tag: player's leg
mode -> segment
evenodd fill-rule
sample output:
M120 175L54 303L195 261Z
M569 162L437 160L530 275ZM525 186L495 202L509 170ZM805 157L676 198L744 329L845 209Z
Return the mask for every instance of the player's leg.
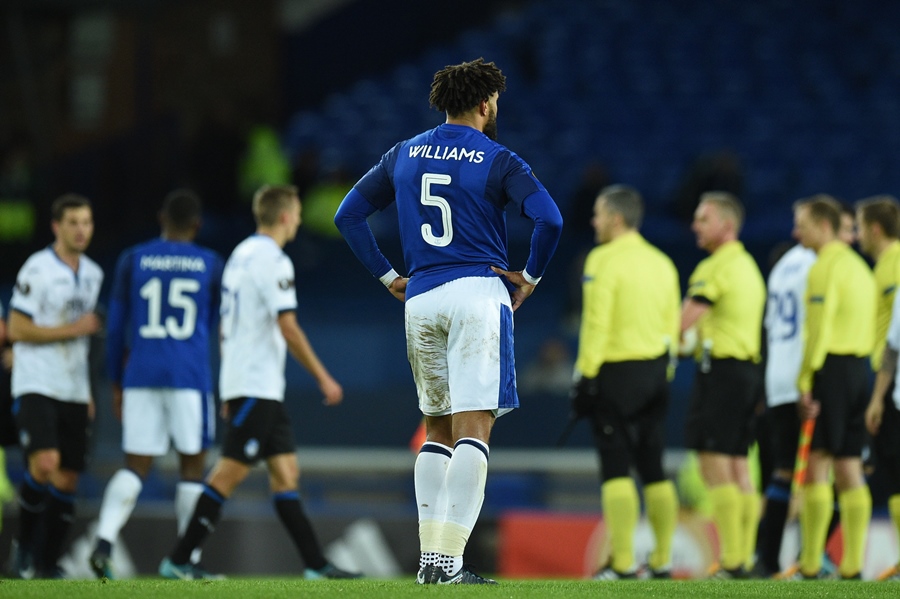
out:
M765 490L765 509L758 528L758 537L757 548L759 563L764 573L773 575L781 571L780 554L784 530L790 510L793 465L796 459L800 424L795 402L769 408L766 417L768 435L760 439L760 443L768 442L771 446L772 460L773 464L772 473Z
M266 458L272 497L275 510L284 527L298 551L305 565L304 576L308 579L335 578L358 578L359 574L344 571L331 564L325 557L320 543L310 520L303 507L298 490L299 469L295 453L291 449L290 453L283 451ZM284 444L293 446L292 436L285 430L291 441ZM285 419L284 424L289 429L289 422Z
M489 437L495 418L492 412L484 410L454 413L453 417L454 449L448 465L443 493L447 507L444 521L437 544L439 556L437 564L448 577L452 578L462 572L464 550L479 515L483 503L489 456Z
M153 462L152 456L126 454L125 467L119 470L112 476L105 489L99 513L96 544L88 562L98 578L104 577L114 580L115 576L112 566L112 555L113 547L121 530L130 517L142 488L144 480Z
M463 278L438 288L445 298L432 315L446 333L446 359L450 409L452 416L453 452L447 470L444 492L446 499L446 517L439 536L440 554L435 582L439 584L481 584L494 582L475 575L463 567L463 554L482 507L489 460L489 438L496 417L519 406L515 385L513 330L513 318L508 291L500 280L495 278ZM426 408L424 413L434 413Z
M839 568L840 575L844 578L850 578L858 576L862 570L867 534L872 512L872 498L867 484L864 479L861 458L836 458L834 464L835 486L837 490L840 509L844 548L843 556Z
M635 452L635 465L643 483L647 517L654 534L656 545L648 560L648 566L652 577L665 578L670 576L672 545L678 519L678 500L675 485L666 478L663 468L663 457L665 441L665 423L669 397L668 382L665 377L665 369L667 360L663 359L661 363L652 367L660 370L662 379L658 390L640 418L640 425Z
M822 567L822 556L824 551L828 527L834 508L833 486L829 479L833 460L831 455L822 449L814 449L810 452L807 470L807 481L804 486L803 503L800 514L801 538L800 572L806 577L817 576Z
M154 457L165 455L169 447L169 438L165 423L164 390L144 388L127 388L123 390L122 413L122 445L125 456L125 465L112 476L105 489L98 519L97 542L89 560L90 566L98 577L115 578L112 569L112 550L121 530L130 518L146 477L152 465Z
M187 526L172 552L160 563L159 574L166 578L191 579L205 576L204 572L194 570L190 564L192 554L215 528L220 518L223 505L226 500L248 475L252 466L262 457L260 440L266 440L279 413L277 409L281 402L244 397L227 400L229 418L222 447L222 454L206 479Z
M87 445L89 434L88 404L56 402L59 416L57 423L59 430L59 469L51 473L47 508L44 516L45 530L43 553L41 561L44 576L52 578L64 577L58 563L67 542L68 534L75 517L76 505L75 501L79 475L86 468Z
M598 580L611 580L634 577L636 571L634 556L634 535L640 515L640 503L636 486L630 474L632 463L632 449L628 431L631 424L623 415L619 402L624 400L633 404L642 400L635 392L634 374L621 364L604 364L599 371L597 383L599 390L597 399L592 402L591 428L601 467L601 501L604 521L611 548L611 555L608 563L602 565L593 577Z
M11 576L21 578L32 578L36 573L36 551L41 542L37 538L49 499L49 486L51 475L59 469L60 458L56 422L58 415L52 399L30 393L17 400L18 409L15 415L23 451L26 457L27 469L18 490L19 518L11 558Z
M893 393L889 391L885 398L885 407L881 425L878 435L874 437L873 449L875 450L877 462L876 468L883 476L888 497L887 503L889 515L895 529L897 539L900 540L900 445L897 441L900 437L900 413L895 402ZM881 580L900 581L900 559L898 563L881 573L877 579Z
M175 509L177 532L179 537L184 535L195 507L204 489L203 476L206 460L206 451L195 454L187 454L179 453L180 477L175 489ZM191 555L191 563L195 565L199 564L201 557L201 551L198 547Z
M206 449L213 443L215 435L215 406L212 394L192 389L170 389L165 391L164 401L165 405L165 430L179 455L179 465L180 479L176 485L175 496L175 511L178 536L184 535L197 502L203 491L203 479L206 462ZM192 553L191 562L195 566L200 563L201 552L199 548Z
M420 546L419 572L423 573L426 565L436 565L439 554L438 540L440 535L440 528L445 520L446 512L446 493L442 495L448 467L453 454L452 418L449 414L444 416L425 416L426 440L419 451L414 468L414 481L418 515ZM439 505L440 498L444 500L443 504Z
M417 390L419 408L425 417L426 441L419 450L414 469L414 483L417 502L420 554L417 582L424 585L426 568L436 565L440 550L439 541L446 516L447 501L445 486L446 473L453 453L453 442L450 394L447 363L447 326L435 319L440 309L435 305L443 295L442 289L436 289L407 300L405 307L407 353Z

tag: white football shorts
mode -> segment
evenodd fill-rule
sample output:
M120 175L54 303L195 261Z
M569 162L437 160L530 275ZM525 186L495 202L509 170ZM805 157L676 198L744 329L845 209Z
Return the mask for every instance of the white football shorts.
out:
M179 453L190 455L198 454L212 443L215 432L215 409L212 394L192 389L158 388L126 388L123 392L122 422L123 428L123 449L127 454L150 456L161 456L167 453L171 442Z
M427 416L441 416L465 411L490 410L499 416L519 406L516 390L513 338L513 314L508 290L499 277L466 277L451 281L405 301L406 336L408 356L417 389L420 410Z

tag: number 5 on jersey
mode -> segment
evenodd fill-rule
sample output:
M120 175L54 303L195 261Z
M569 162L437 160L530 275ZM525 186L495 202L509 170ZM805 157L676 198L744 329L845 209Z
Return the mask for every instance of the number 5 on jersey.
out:
M426 223L421 225L421 233L423 238L428 244L438 247L445 247L451 243L453 236L453 231L450 204L445 198L432 193L432 185L449 185L453 179L447 174L423 173L422 177L421 194L420 202L426 206L434 206L439 208L441 213L441 222L444 233L440 236L435 236L431 224Z

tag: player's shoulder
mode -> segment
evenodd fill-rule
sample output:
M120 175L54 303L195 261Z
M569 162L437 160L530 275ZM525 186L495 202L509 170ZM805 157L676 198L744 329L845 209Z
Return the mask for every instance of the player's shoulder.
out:
M102 274L103 272L102 267L94 260L89 256L83 253L80 257L80 261L79 268L84 268L93 274Z

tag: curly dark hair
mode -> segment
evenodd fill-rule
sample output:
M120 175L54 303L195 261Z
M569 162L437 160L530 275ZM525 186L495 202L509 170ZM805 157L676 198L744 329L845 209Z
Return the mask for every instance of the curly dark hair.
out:
M506 78L493 62L485 63L482 57L470 62L466 62L456 65L449 65L435 74L429 99L431 106L451 117L456 117L470 110L483 100L487 100L493 93L506 91Z

